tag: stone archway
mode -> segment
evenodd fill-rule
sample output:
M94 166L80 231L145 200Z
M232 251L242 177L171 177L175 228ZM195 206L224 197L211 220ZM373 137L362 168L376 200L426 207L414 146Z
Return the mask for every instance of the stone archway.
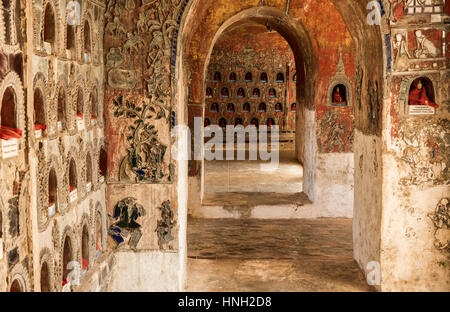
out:
M206 91L204 85L205 78L208 65L211 54L216 42L227 29L242 21L247 21L266 26L276 31L287 41L293 52L297 68L305 70L298 70L297 87L297 102L302 108L309 106L308 102L312 102L313 91L318 71L318 61L314 52L313 44L303 24L299 21L285 15L284 12L277 8L261 6L263 7L255 7L244 10L229 18L217 29L208 46L204 62L198 64L188 61L190 73L199 71L203 74L196 73L196 79L191 79L189 86L189 94L192 95L188 102L189 126L193 134L193 113L197 116L203 116L203 113L199 114L205 107L200 107L198 103L204 103ZM300 142L296 148L297 157L303 161L305 169L305 190L309 191L311 196L314 194L308 190L313 189L314 181L314 165L310 158L306 159L303 156L304 150L303 146L305 141L303 135L315 138L314 128L306 127L306 122L303 121L296 124L297 132L300 136L296 140ZM203 161L191 160L189 164L189 201L192 205L200 203L203 197L204 187L204 178ZM309 146L306 150L312 150L314 146ZM313 143L314 139L307 142Z
M354 85L355 129L352 135L354 156L348 159L351 163L350 169L364 167L351 173L351 187L355 186L355 195L351 197L352 201L351 210L354 214L353 228L354 236L354 256L361 268L365 268L367 263L380 260L381 210L381 173L372 171L366 167L367 162L381 165L381 115L384 84L383 77L383 39L380 28L366 24L367 12L365 1L335 1L329 0L343 21L346 29L355 43L355 72ZM307 78L309 86L296 93L303 98L310 123L304 118L301 123L314 127L315 107L323 94L317 94L322 87L316 83L319 77L313 70L315 63L313 49L308 54L308 48L301 44L308 36L306 31L291 25L297 25L299 20L308 24L307 20L308 16L304 13L300 14L293 24L286 22L292 18L292 14L285 14L284 4L273 4L276 8L262 6L254 7L254 3L242 3L231 5L229 10L224 9L225 4L217 2L217 7L224 15L223 19L200 30L195 28L200 24L206 25L204 17L213 12L211 8L195 0L187 5L181 24L175 75L177 79L175 105L180 113L179 120L185 121L193 130L193 116L203 116L203 105L205 92L203 83L209 56L215 41L220 35L220 31L241 18L248 17L266 24L283 34L297 55L302 55L301 62L296 59L297 65L298 80ZM179 182L187 187L179 187L178 195L180 214L187 210L187 205L182 200L187 199L190 205L197 205L201 203L203 167L200 161L190 161L189 165L184 162L179 162ZM306 186L305 191L313 201L324 197L333 188L326 188L319 193L318 180L331 184L326 175L321 176L317 169L324 160L317 157L316 138L310 135L302 141L304 148L305 162L305 171ZM202 42L197 42L191 37L195 30L199 32ZM191 45L203 46L203 51L189 49ZM314 48L323 44L312 39L310 45ZM308 65L302 68L298 65L303 63ZM313 144L303 144L310 139ZM326 94L327 87L325 85L323 93ZM205 45L210 52L205 53ZM189 172L188 179L183 176ZM369 241L369 236L375 239Z

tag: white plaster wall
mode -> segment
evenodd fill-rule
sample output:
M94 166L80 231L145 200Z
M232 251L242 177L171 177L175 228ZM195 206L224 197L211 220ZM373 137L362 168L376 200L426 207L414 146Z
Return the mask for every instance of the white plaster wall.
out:
M192 177L190 175L187 179L188 187L188 196L187 200L188 214L192 215L196 214L196 210L200 208L201 206L201 185L200 176L196 176Z
M303 159L304 157L303 180L304 182L303 187L303 191L308 195L309 199L314 202L316 198L315 178L316 157L317 153L316 124L316 115L315 110L309 110L305 108L304 111L304 129L300 129L297 127L296 133L299 131L304 131L304 152Z
M354 199L353 222L353 238L354 258L364 271L369 262L374 261L380 261L380 243L381 203L382 198L381 187L382 180L381 167L381 139L373 135L365 135L355 128L354 145L354 174Z
M316 194L314 204L317 210L316 216L320 217L346 217L351 218L353 215L354 171L354 158L353 153L328 153L317 155L317 161L315 185Z
M128 251L120 252L115 252L115 261L110 282L104 291L111 292L155 292L180 291L179 278L180 259L179 254L174 252L146 251L134 252Z
M448 252L437 250L434 246L434 226L427 214L433 214L441 198L449 196L449 186L431 186L427 187L419 186L399 186L398 181L400 174L398 165L394 166L396 159L390 154L385 154L383 158L383 162L390 165L390 170L384 172L383 199L383 209L381 229L381 245L382 291L450 291L450 269L448 265ZM450 240L449 234L447 230L447 240Z

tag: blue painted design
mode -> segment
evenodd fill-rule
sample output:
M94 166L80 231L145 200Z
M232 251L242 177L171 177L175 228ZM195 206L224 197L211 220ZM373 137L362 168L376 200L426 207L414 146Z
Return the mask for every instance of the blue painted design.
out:
M172 53L171 66L174 67L176 66L177 49L177 45L178 31L180 29L176 29L174 35L172 46ZM185 0L181 7L177 20L177 25L180 25L181 23L182 17L184 13L186 7L189 1L190 0Z
M386 34L385 37L386 50L387 60L387 71L390 72L391 70L391 52L390 35L388 34Z
M380 0L378 0L379 5L380 4L381 11L381 15L382 17L385 13L382 1Z

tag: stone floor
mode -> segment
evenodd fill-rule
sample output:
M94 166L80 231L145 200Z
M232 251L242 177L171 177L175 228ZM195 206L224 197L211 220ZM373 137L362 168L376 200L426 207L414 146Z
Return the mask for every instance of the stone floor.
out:
M255 207L262 206L269 207L271 214L285 210L290 206L300 207L311 202L302 191L302 181L303 169L296 159L293 151L280 151L280 162L277 168L267 168L267 161L205 161L205 195L198 216L218 219L203 219L190 218L188 224L188 272L187 291L371 291L352 256L352 219L275 219L263 220L250 218ZM221 219L224 212L238 212L235 219Z
M266 167L270 161L254 160L247 160L243 161L233 160L223 160L205 161L205 197L209 193L238 192L242 193L257 192L270 192L293 193L302 192L303 169L296 159L293 151L279 151L279 166L275 168Z
M188 223L188 272L187 291L345 291L371 291L362 274L352 256L352 221L348 219L318 219L284 220L226 219L190 219Z

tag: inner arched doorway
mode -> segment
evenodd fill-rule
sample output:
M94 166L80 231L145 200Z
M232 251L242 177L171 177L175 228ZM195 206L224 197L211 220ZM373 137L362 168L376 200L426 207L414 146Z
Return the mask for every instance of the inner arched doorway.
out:
M338 73L340 43L353 40L353 54L344 51L342 58L345 64L349 57L353 57L354 72L351 79L355 106L355 132L351 137L355 154L360 156L347 155L348 169L338 169L343 172L348 171L350 179L345 179L350 188L350 213L355 213L356 217L353 223L355 258L363 270L368 262L379 259L379 244L369 243L364 237L372 235L380 237L380 202L373 199L380 194L381 184L377 174L353 172L353 167L357 168L362 155L372 159L374 154L380 155L381 140L376 140L368 149L365 140L370 136L380 137L380 121L383 67L381 61L383 57L381 35L378 28L366 25L366 12L363 4L352 1L322 1L319 9L315 3L310 3L311 8L306 9L300 4L294 10L295 1L291 1L291 10L285 8L285 3L272 2L273 7L260 6L252 7L254 3L246 2L228 6L220 0L210 7L199 5L200 1L194 1L184 22L191 34L198 33L201 39L190 34L178 41L186 44L179 49L177 68L178 76L179 111L184 110L184 105L188 105L188 116L184 116L190 129L194 130L194 116L204 117L204 104L207 93L204 85L207 65L214 45L225 29L244 18L268 26L282 34L291 46L296 56L297 70L296 81L304 81L304 86L297 90L297 96L301 98L293 107L297 108L297 129L302 124L304 131L298 132L303 137L296 137L296 150L304 164L304 190L309 199L318 207L326 205L319 215L333 214L332 206L340 199L335 196L326 197L333 193L340 195L339 189L333 188L335 181L327 179L326 173L330 167L319 167L327 162L325 157L339 149L321 151L320 130L326 123L320 124L320 118L326 117L331 123L335 119L333 114L327 115L317 109L318 104L327 101L326 92L330 78ZM188 198L188 208L201 205L204 192L204 163L200 160L191 160L185 171L189 171L187 195L180 191L180 198ZM334 28L349 34L344 40L333 42ZM370 41L370 52L360 43ZM224 15L219 17L212 12L219 8ZM335 131L330 133L331 137L341 129L333 124ZM360 191L353 196L353 187L357 186ZM344 102L336 95L336 104ZM332 63L335 68L324 71ZM329 47L331 51L322 51L323 47ZM187 80L187 71L190 75L189 84ZM204 119L202 125L211 121ZM184 69L180 64L189 65ZM343 83L344 89L348 90L347 85ZM345 74L350 71L344 67ZM189 93L184 89L188 85ZM370 191L361 191L368 187ZM320 24L320 29L314 28Z

